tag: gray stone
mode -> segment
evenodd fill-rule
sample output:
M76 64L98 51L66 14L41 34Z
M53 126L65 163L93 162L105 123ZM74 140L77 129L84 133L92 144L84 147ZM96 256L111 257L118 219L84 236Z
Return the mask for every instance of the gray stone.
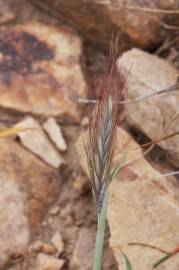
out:
M137 102L127 103L125 106L126 117L129 124L142 132L152 140L157 140L164 136L177 132L179 124L179 117L176 115L179 114L179 91L151 97ZM126 95L126 100L132 100L137 98L141 98L145 96L150 95L160 90L163 90L175 85L177 81L177 70L165 60L158 57L142 51L138 49L134 49L122 55L123 68L127 70L130 68L130 73L128 77L129 85ZM176 166L179 167L179 143L178 136L175 136L169 139L161 141L158 145L163 148L169 161Z

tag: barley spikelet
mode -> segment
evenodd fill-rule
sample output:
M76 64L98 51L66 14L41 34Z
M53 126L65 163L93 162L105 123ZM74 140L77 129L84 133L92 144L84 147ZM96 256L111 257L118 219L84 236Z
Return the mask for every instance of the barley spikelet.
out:
M113 162L113 157L116 139L116 134L119 116L120 114L120 108L119 104L122 96L122 93L126 85L127 76L123 73L122 64L121 66L121 70L117 70L116 61L118 57L117 50L117 46L118 42L115 42L111 48L109 63L106 70L104 75L100 82L100 85L98 90L99 96L98 102L94 105L90 105L89 116L89 128L87 132L85 144L85 148L87 159L87 161L93 194L98 212L100 212L102 205L105 192L109 185Z

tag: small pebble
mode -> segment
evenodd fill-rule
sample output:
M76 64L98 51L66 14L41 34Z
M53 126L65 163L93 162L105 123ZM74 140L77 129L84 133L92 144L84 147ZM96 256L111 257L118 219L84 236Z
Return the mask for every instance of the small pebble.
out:
M44 253L40 253L38 256L37 261L37 270L58 270L62 269L62 268L64 264L64 260L55 258L55 257L43 254Z
M87 127L89 124L89 117L85 116L84 116L81 121L81 126L83 127Z
M54 254L57 250L55 246L51 244L46 243L42 242L44 241L38 240L36 241L30 246L29 251L31 252L33 251L38 252L42 252L48 254Z
M51 241L52 243L56 248L58 252L57 256L58 254L58 256L63 252L64 248L64 244L61 236L59 232L56 232L52 238Z
M59 206L56 206L52 207L49 213L50 215L54 216L58 214L60 209Z

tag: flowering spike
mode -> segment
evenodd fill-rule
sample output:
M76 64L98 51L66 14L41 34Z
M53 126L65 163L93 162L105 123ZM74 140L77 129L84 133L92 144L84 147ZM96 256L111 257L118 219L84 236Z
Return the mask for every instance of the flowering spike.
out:
M118 121L120 113L120 103L123 91L126 86L127 76L123 71L122 64L118 72L117 68L116 63L118 56L117 52L117 48L118 40L114 43L112 43L110 56L109 63L106 70L104 75L100 82L100 85L98 91L99 100L95 104L93 108L90 108L94 105L90 103L89 124L89 130L88 128L85 144L85 149L87 157L87 162L92 186L92 190L96 204L97 210L99 213L101 210L105 193L108 188L111 178L114 151L116 139L116 134Z

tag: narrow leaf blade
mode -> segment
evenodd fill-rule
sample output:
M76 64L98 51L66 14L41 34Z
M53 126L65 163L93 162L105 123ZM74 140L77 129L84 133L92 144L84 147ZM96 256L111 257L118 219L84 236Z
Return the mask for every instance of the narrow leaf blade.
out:
M113 178L117 175L119 171L122 167L121 163L117 164L117 165L113 171L112 172L110 177L110 181L112 181Z
M153 269L157 268L158 266L166 260L170 258L173 254L171 253L169 253L167 254L156 262L156 263L153 264Z
M126 156L125 154L123 160L118 163L112 172L110 176L110 183L112 181L115 176L116 178L116 176L123 167L124 162L126 157Z
M132 266L131 263L128 258L126 254L122 252L123 258L124 256L126 266L126 270L132 270Z

